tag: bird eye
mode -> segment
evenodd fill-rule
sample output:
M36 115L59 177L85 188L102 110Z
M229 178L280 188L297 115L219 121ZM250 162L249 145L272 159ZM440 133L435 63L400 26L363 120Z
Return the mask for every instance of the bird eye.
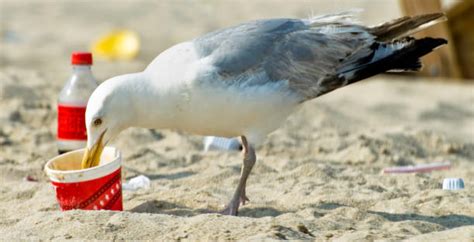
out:
M97 126L101 125L102 123L102 119L100 118L98 118L94 120L94 125Z

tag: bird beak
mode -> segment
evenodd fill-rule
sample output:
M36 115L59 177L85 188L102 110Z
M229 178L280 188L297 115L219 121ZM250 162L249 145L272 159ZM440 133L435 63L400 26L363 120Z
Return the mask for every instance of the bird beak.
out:
M84 169L97 166L99 165L100 161L101 154L104 148L103 139L103 137L106 131L104 131L99 137L99 138L93 146L89 148L89 147L86 148L82 161L81 167Z

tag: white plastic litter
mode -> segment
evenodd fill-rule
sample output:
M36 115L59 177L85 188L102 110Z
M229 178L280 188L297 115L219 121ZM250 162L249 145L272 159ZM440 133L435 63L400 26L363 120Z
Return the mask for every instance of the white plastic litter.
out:
M237 150L235 151L241 150L241 145L238 139L236 138L227 138L211 136L206 136L204 139L204 151L217 150L225 150L223 151Z
M443 170L450 169L451 167L451 163L450 161L446 161L444 162L433 163L425 164L421 164L413 166L406 166L392 167L384 168L382 171L383 174L398 173L418 173L429 172L437 170Z
M464 189L464 182L462 178L446 178L443 180L443 184L442 186L443 190L459 190Z
M147 177L143 175L141 175L131 179L127 182L122 184L122 188L123 190L127 190L134 191L142 188L144 189L148 189L150 186L150 179Z

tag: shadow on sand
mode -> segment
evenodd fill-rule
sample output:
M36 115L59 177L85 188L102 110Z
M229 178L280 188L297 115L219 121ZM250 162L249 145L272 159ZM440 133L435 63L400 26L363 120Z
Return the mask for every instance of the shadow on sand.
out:
M159 200L153 200L151 201L147 201L135 207L130 210L131 212L142 213L166 214L171 215L186 217L202 214L208 213L212 213L212 211L203 209L194 209L177 204Z
M241 207L239 211L239 216L255 218L260 218L269 216L271 217L275 217L285 213L287 213L287 211L280 211L276 209L269 207L261 207L251 208Z
M205 209L195 209L184 206L174 203L172 203L160 200L154 200L150 201L147 201L131 209L130 212L143 213L165 214L186 217L200 215L200 214L219 213L216 211ZM275 209L271 208L264 207L254 208L248 208L242 207L239 212L239 216L246 217L258 218L270 216L275 217L285 213Z
M129 171L138 175L139 174L147 176L150 180L164 179L169 180L175 180L185 178L193 175L197 173L193 172L187 171L178 172L170 174L151 174L143 172L133 168L126 166L122 166ZM126 177L126 179L132 178L130 177ZM133 177L135 176L137 175L133 175Z
M184 172L179 172L171 174L145 174L150 180L163 179L171 180L175 180L187 177L196 174L195 172L183 171Z
M431 223L435 223L440 225L448 229L464 226L474 225L474 217L466 215L455 214L439 216L433 216L423 215L412 213L400 214L375 211L368 210L367 213L380 216L387 220L392 222L409 221L421 221ZM336 209L340 207L347 207L346 205L335 203L323 203L313 207L322 210L331 210ZM326 214L324 213L317 213L318 215L323 216Z
M404 214L388 213L384 212L368 211L368 213L378 215L383 217L388 220L393 222L408 221L421 221L438 224L446 228L450 229L463 226L474 225L474 217L469 216L465 215L454 214L441 216L430 216L411 213Z
M474 217L465 215L456 214L440 216L430 216L411 213L401 214L381 212L368 210L367 213L380 216L392 222L409 221L421 221L438 224L446 228L450 229L463 226L474 225ZM151 200L143 203L130 210L131 212L144 213L166 214L185 217L218 212L205 209L194 209L177 204L158 200ZM275 217L290 212L288 211L282 211L269 207L262 207L252 208L240 207L239 216L245 217L260 218L269 216L271 217ZM319 210L333 210L342 207L347 207L346 205L335 203L324 203L313 206L313 207ZM315 212L318 217L325 216L329 211L321 213Z

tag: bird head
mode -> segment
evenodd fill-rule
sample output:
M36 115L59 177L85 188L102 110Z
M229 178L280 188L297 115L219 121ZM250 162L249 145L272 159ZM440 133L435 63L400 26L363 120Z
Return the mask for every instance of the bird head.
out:
M126 90L126 89L122 83L128 77L124 76L119 76L110 79L101 84L92 94L89 99L86 110L87 145L82 162L82 169L97 166L100 162L100 156L106 144L123 130L129 127L129 115L133 115L133 113Z

